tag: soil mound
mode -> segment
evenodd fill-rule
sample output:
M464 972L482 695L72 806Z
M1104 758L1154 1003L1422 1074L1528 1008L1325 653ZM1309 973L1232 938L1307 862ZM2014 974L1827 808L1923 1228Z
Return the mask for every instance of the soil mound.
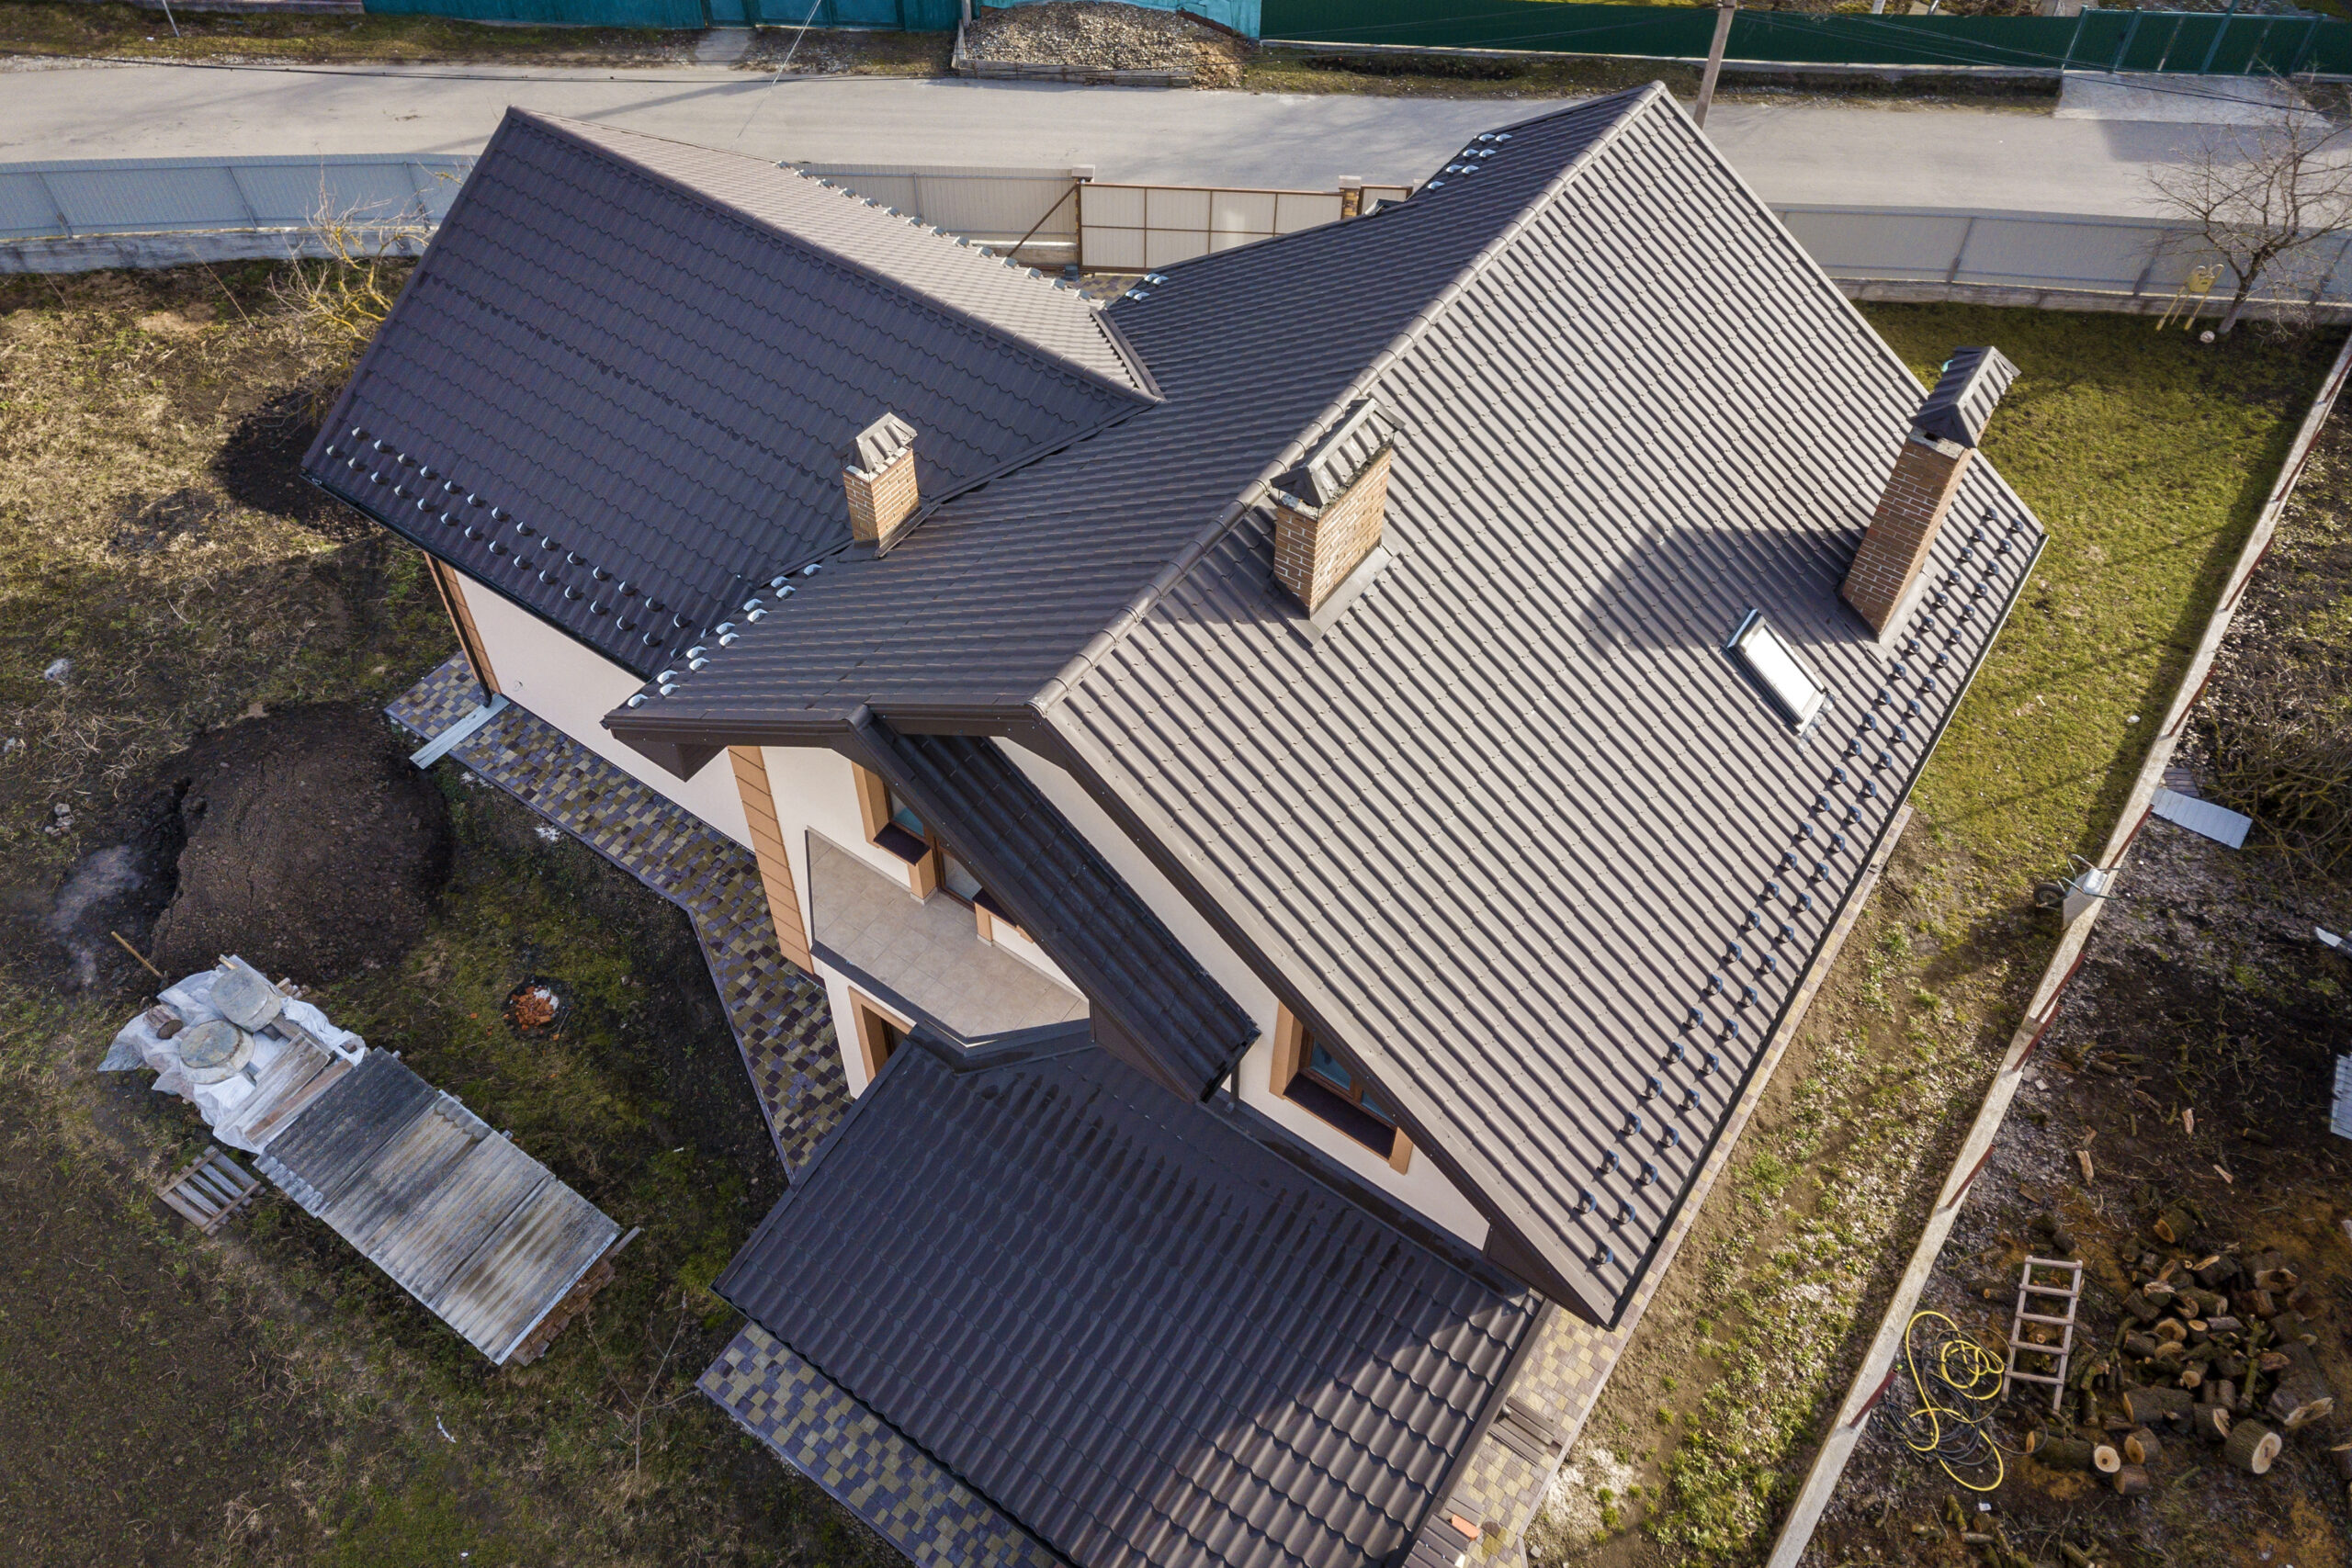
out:
M1119 70L1192 72L1197 86L1238 86L1248 41L1183 13L1099 0L1039 0L1002 9L979 8L965 29L966 47L973 59L1024 64L1055 64Z
M210 965L220 953L237 953L273 976L320 984L396 961L420 936L450 860L451 840L446 803L378 714L356 705L320 704L242 722L205 737L164 767L159 781L173 796L184 844L177 855L175 890L153 928L153 961L171 977Z

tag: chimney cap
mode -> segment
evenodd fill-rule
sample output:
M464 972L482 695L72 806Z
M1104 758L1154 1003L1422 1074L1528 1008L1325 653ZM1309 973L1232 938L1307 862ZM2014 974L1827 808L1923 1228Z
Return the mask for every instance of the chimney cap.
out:
M1973 448L1977 446L1992 413L2018 373L2017 367L1993 346L1959 347L1943 367L1939 381L1922 402L1913 421L1915 430L1929 437Z
M849 461L869 473L877 472L910 446L917 433L910 423L893 413L886 412L883 416L857 434Z
M1352 403L1336 425L1295 467L1274 479L1272 485L1287 498L1318 508L1340 495L1382 447L1394 442L1396 424L1373 397L1365 396Z

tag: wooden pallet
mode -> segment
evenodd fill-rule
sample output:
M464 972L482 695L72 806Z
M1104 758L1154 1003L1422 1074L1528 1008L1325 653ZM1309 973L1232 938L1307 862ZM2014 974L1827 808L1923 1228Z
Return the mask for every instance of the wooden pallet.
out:
M241 1168L218 1147L208 1145L199 1157L155 1189L160 1199L207 1235L217 1233L227 1221L250 1205L261 1189L259 1178Z
M2023 1266L2010 1334L2003 1393L2018 1382L2050 1385L2052 1412L2056 1414L2063 1401L2075 1324L2075 1314L2082 1287L2082 1264L2077 1260L2058 1260L2028 1256ZM2022 1337L2029 1324L2058 1327L2061 1332L2057 1344L2039 1344ZM2063 1315L2028 1310L2036 1297L2064 1302ZM2066 1276L2064 1285L2036 1283L2036 1269L2062 1272ZM2046 1371L2025 1371L2018 1366L2020 1355L2041 1358L2051 1364Z

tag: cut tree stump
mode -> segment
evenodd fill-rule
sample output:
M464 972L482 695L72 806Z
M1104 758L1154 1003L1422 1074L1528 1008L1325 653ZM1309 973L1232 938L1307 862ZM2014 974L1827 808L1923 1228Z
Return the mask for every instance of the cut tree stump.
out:
M2315 1367L2294 1366L2284 1371L2265 1404L2266 1410L2286 1431L2295 1431L2332 1413L2334 1400L2331 1387Z
M2152 1429L2143 1427L2127 1435L2122 1446L2125 1458L2132 1464L2143 1465L2155 1462L2161 1454L2161 1442Z
M2255 1475L2267 1474L2282 1446L2284 1440L2275 1432L2256 1422L2242 1420L2233 1427L2223 1447L2223 1457L2233 1466Z
M2169 1244L2181 1245L2198 1230L2198 1224L2194 1217L2185 1207L2176 1205L2165 1208L2158 1216L2151 1228L2160 1240Z
M2139 1464L2126 1464L2113 1473L2110 1479L2113 1488L2119 1495L2134 1496L2145 1495L2152 1489L2153 1482L2147 1470Z
M2225 1404L2198 1404L2193 1409L2190 1423L2191 1429L2203 1441L2217 1445L2226 1440L2233 1425L2233 1417Z

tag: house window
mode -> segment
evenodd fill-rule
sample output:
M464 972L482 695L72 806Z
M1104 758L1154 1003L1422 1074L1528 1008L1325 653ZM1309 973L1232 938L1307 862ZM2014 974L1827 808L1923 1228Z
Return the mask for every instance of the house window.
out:
M907 864L910 893L919 899L927 898L939 886L942 873L941 857L927 824L917 811L872 771L852 764L865 832L868 842L887 852Z
M991 897L970 869L950 852L912 805L870 770L854 767L862 813L869 841L909 864L910 890L919 899L941 890L974 910L977 933L984 940L993 941L995 926L1004 925L1022 936L1027 935L1001 903Z
M877 1076L886 1063L903 1043L911 1025L854 990L850 994L854 1035L868 1082Z
M1725 649L1752 678L1792 727L1800 730L1809 726L1826 702L1826 690L1758 611L1750 611L1734 634Z
M1272 1089L1383 1156L1400 1173L1408 1168L1413 1145L1392 1111L1369 1083L1315 1039L1307 1025L1285 1007L1278 1011L1272 1078Z

